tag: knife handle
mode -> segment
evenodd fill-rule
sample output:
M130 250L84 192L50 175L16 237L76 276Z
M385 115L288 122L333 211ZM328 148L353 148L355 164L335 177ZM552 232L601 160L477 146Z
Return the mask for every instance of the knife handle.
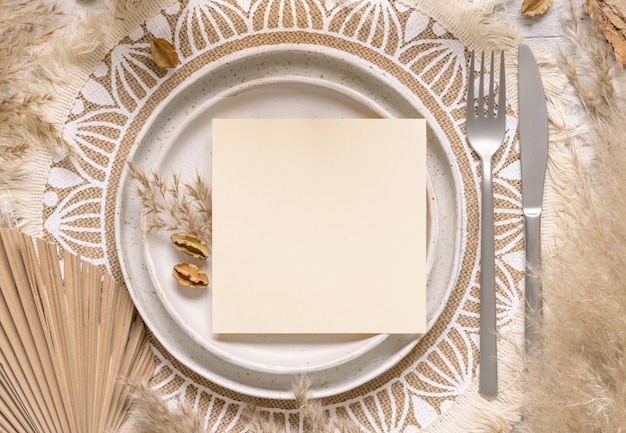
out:
M480 282L480 330L479 347L480 353L479 376L479 392L485 399L492 399L497 397L498 391L497 349L496 314L495 258L494 215L494 205L492 171L491 160L483 157L482 172L480 228L481 247Z
M541 282L538 276L541 265L541 252L540 233L541 209L534 211L525 212L526 271L525 276L525 345L526 353L530 354L536 351L536 347L539 341L538 328L541 320L543 304L542 295Z

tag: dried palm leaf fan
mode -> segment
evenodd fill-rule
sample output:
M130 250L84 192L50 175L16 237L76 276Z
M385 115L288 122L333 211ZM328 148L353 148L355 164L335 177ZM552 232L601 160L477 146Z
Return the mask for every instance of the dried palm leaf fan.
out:
M62 253L62 270L56 245L40 240L34 240L18 231L0 228L0 432L20 433L24 432L95 433L119 430L127 418L129 388L119 378L131 383L149 379L154 367L146 332L127 292L96 267L67 252Z

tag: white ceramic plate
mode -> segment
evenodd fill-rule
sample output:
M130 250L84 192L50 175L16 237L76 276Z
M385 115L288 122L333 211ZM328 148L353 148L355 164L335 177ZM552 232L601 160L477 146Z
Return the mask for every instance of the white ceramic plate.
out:
M146 323L165 348L188 367L206 378L235 391L266 398L290 398L290 386L296 375L307 374L312 378L312 395L319 397L346 391L380 374L396 363L414 347L421 335L266 335L215 337L210 330L210 291L179 287L171 277L171 268L176 263L189 260L171 247L167 232L144 236L140 204L129 179L123 175L118 201L117 238L123 272L132 297ZM421 117L419 104L404 89L368 68L357 59L336 56L332 53L282 47L275 49L248 51L199 71L166 99L145 124L131 158L134 163L146 170L154 169L165 175L173 170L190 177L198 170L209 179L211 171L211 119L235 117L293 118L322 117L338 118ZM429 192L428 327L432 327L445 304L454 283L459 254L458 185L449 153L430 130L428 152ZM210 274L210 261L197 263Z

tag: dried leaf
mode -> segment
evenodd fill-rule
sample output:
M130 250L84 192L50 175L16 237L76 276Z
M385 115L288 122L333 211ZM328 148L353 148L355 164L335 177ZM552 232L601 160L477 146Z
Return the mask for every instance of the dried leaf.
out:
M196 265L187 263L183 263L173 266L172 275L180 284L188 287L201 288L206 288L209 283L208 275L200 270Z
M535 16L543 14L549 9L553 2L553 0L523 0L521 7L521 13L526 16Z
M151 53L156 64L161 68L165 69L174 67L178 62L178 55L171 43L164 39L160 38L154 38L151 43Z
M210 252L210 250L207 244L196 236L190 233L175 233L170 238L175 248L195 258L203 260L207 259Z
M626 3L622 0L587 0L584 5L583 10L594 22L602 32L607 40L611 45L617 61L622 66L626 64Z

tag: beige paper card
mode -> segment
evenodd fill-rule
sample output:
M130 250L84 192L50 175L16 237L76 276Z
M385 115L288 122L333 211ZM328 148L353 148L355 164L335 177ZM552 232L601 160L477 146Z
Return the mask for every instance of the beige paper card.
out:
M422 119L217 119L213 121L212 156L213 218L212 279L212 326L215 333L425 333L426 321L425 269L426 257L426 123Z

